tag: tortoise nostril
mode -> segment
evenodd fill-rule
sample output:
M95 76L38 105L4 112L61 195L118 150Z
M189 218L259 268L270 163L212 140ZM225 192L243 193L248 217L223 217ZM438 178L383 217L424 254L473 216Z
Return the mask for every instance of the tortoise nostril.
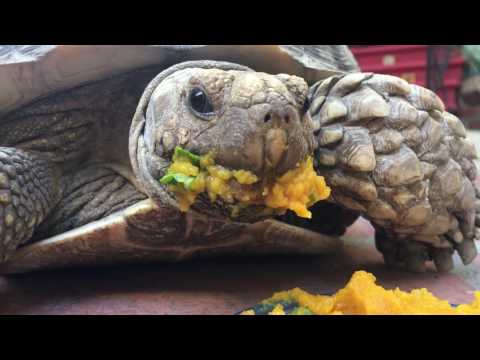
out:
M264 117L264 123L274 122L275 123L280 126L282 126L279 124L289 124L295 117L296 116L292 117L292 114L279 113L270 111Z

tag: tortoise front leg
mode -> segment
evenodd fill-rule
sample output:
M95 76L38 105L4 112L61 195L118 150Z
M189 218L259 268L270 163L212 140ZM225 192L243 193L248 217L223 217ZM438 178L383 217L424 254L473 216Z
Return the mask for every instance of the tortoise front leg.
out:
M58 176L55 164L36 153L23 151L16 148L0 147L0 263L5 261L15 250L18 246L27 242L32 236L35 229L46 217L59 200L61 195L61 188L58 182Z
M386 75L355 73L330 78L311 87L311 113L320 147L317 152L318 170L332 189L332 199L346 208L357 211L370 220L376 229L376 244L388 264L403 267L415 272L424 270L426 261L433 260L438 271L448 271L453 267L452 254L457 251L466 265L476 257L475 239L476 235L475 223L480 202L477 198L474 183L477 171L473 161L476 157L475 147L466 138L466 131L459 119L445 111L442 101L430 90L410 84L399 78Z

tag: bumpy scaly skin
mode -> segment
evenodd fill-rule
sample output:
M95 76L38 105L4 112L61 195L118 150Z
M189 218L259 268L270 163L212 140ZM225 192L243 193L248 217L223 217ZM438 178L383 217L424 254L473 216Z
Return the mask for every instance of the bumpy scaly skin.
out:
M180 212L174 197L158 180L168 168L175 146L180 146L199 155L214 151L217 164L236 169L248 169L259 175L287 172L314 150L313 122L304 103L309 91L307 83L299 77L258 73L239 65L208 61L178 64L160 73L147 85L152 69L87 85L41 100L2 118L1 144L31 153L40 153L58 170L58 174L48 173L49 164L27 157L15 165L17 169L40 174L41 179L60 183L40 182L35 191L49 194L56 189L61 192L55 200L48 201L41 214L26 237L15 234L12 249L30 238L33 232L32 244L21 248L6 262L0 261L0 272L14 272L70 265L92 265L159 260L168 261L225 254L290 253L326 253L338 248L339 239L276 221L257 222L267 216L256 210L246 211L232 221L226 204L198 201L187 214ZM191 97L201 89L211 106L209 111L192 105ZM0 243L12 244L12 240L0 238ZM38 167L47 171L44 177ZM336 233L337 228L326 231Z
M0 147L0 262L4 261L21 244L29 240L36 226L43 221L48 213L60 198L59 188L56 183L57 174L54 165L39 155L12 148Z
M427 260L433 260L438 271L447 271L453 268L452 254L457 251L466 265L475 258L476 223L480 225L480 201L473 182L477 172L473 161L476 157L475 146L466 139L466 131L460 120L445 110L442 101L432 92L392 76L361 73L354 73L343 76L332 77L313 86L310 91L311 111L319 144L317 152L318 169L332 188L332 200L349 209L357 211L370 220L376 229L376 245L388 264L406 268L412 271L423 271Z

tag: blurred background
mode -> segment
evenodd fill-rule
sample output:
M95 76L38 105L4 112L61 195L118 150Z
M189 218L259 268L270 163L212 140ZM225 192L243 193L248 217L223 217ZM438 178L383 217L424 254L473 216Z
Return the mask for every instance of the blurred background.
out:
M458 116L465 124L467 128L474 130L480 130L480 45L370 45L368 46L350 46L360 66L362 71L389 74L401 77L408 81L428 88L436 92L443 100L448 110Z

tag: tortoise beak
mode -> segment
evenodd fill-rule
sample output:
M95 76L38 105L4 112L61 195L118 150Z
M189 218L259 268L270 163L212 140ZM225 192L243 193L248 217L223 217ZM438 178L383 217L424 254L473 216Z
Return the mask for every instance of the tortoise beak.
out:
M288 136L285 130L281 128L272 128L267 131L265 138L265 154L266 166L275 169L278 167L288 148Z

